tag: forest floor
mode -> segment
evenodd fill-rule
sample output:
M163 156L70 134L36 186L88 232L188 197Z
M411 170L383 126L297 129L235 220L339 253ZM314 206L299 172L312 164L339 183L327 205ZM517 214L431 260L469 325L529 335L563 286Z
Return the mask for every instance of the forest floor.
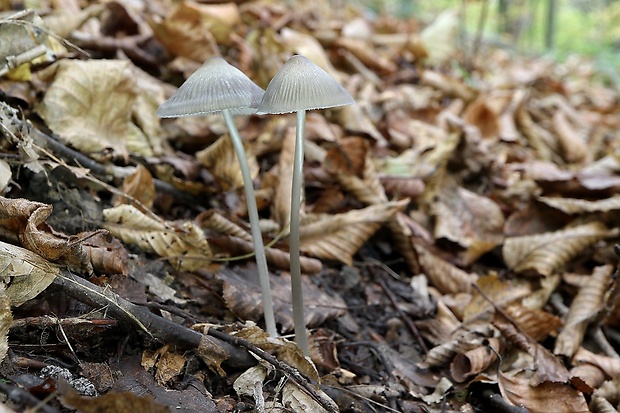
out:
M0 269L4 283L0 293L0 411L83 412L323 412L610 412L620 404L620 313L617 280L620 228L620 103L617 90L587 60L575 57L562 63L458 42L458 16L449 10L431 23L369 15L353 7L334 7L325 1L290 3L268 0L230 2L113 1L93 2L43 1L37 13L6 11L0 20ZM281 337L267 336L240 169L221 115L158 119L156 110L208 58L220 55L264 89L290 56L303 54L339 81L357 104L307 113L302 220L300 232L305 315L310 341L309 359L294 342L290 287L288 230L296 124L294 115L236 116L253 177L269 268L276 321Z

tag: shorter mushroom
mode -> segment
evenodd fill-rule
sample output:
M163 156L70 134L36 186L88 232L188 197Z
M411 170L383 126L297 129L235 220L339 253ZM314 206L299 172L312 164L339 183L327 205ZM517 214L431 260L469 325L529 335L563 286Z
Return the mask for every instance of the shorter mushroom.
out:
M300 216L305 130L305 116L306 110L321 109L354 104L354 100L351 96L340 84L321 68L303 56L295 55L288 60L270 82L258 108L257 114L277 114L297 112L296 136L293 169L289 243L292 299L293 305L293 316L295 328L295 338L305 355L308 355L308 340L306 334L303 307L303 296L301 280L299 233L299 220Z
M261 289L266 329L270 336L276 336L277 332L275 323L267 263L264 248L259 222L259 218L252 180L242 141L233 119L233 115L251 114L256 112L257 107L264 93L262 89L251 81L246 75L220 57L213 57L208 60L180 86L178 90L165 102L157 109L157 115L163 118L211 114L221 112L228 128L241 170L243 182Z

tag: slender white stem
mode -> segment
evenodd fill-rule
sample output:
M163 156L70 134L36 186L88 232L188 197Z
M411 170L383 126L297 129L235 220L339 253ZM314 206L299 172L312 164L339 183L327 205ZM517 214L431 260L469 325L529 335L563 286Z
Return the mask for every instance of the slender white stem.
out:
M267 333L272 337L276 337L277 333L272 301L268 269L259 221L257 206L253 187L252 178L242 142L232 116L229 110L223 110L222 112L228 128L239 163L242 175L249 219L254 247L262 296L264 315Z
M289 239L290 255L291 290L292 294L294 327L295 333L295 339L305 355L309 355L309 349L304 316L303 295L301 277L300 254L299 226L303 180L302 176L304 155L305 125L306 110L297 111L296 136L293 169L290 223L290 235Z

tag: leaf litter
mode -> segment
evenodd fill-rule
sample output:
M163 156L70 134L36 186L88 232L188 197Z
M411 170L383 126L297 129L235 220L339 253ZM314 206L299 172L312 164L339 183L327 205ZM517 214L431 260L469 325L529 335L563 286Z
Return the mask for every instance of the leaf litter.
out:
M92 382L102 395L90 400L60 378L44 378L59 392L44 400L49 411L105 409L112 404L122 411L164 411L184 404L187 411L239 411L250 405L261 411L460 411L485 410L547 412L613 411L618 399L618 248L620 148L618 91L604 82L592 63L576 56L561 63L517 56L501 49L485 48L475 57L471 45L457 43L458 13L449 10L430 22L367 15L355 7L335 8L325 1L292 4L278 1L100 3L87 7L72 1L46 3L43 19L29 10L0 17L0 154L0 218L2 282L0 300L1 393L24 396L6 400L15 411L31 407L46 394L20 368L36 371L45 366L71 366L72 373ZM291 54L303 54L333 76L356 98L356 105L308 114L302 225L300 231L307 326L310 330L311 361L287 338L270 339L261 329L262 312L247 216L242 197L240 173L221 120L211 117L159 120L155 109L210 56L222 56L264 88ZM288 115L236 118L252 170L279 326L283 334L293 330L289 291L288 227L294 123ZM92 325L105 325L106 335L74 334L67 322L77 314ZM93 286L68 295L68 286L91 285L68 280L75 276L90 277ZM133 299L149 308L148 316L122 299ZM176 327L186 335L178 342L171 341ZM149 329L164 319L169 330ZM196 342L193 353L177 343ZM125 312L105 311L116 302ZM105 382L94 365L111 374ZM228 348L212 337L230 339Z

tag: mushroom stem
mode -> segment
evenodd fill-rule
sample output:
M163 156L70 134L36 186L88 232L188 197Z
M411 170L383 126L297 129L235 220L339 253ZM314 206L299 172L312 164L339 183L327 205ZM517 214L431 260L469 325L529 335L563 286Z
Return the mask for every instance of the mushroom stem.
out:
M289 239L290 257L291 287L292 296L295 339L305 355L309 355L309 349L304 316L303 297L301 277L299 228L301 201L302 195L301 193L303 185L302 178L304 154L305 122L306 110L297 110L296 137L293 168L290 222L290 235Z
M273 308L268 270L261 230L260 231L258 211L253 186L251 174L245 154L244 147L230 110L226 109L222 112L231 137L234 149L236 153L242 175L249 219L254 247L263 303L264 316L267 332L271 337L276 337L277 333Z

